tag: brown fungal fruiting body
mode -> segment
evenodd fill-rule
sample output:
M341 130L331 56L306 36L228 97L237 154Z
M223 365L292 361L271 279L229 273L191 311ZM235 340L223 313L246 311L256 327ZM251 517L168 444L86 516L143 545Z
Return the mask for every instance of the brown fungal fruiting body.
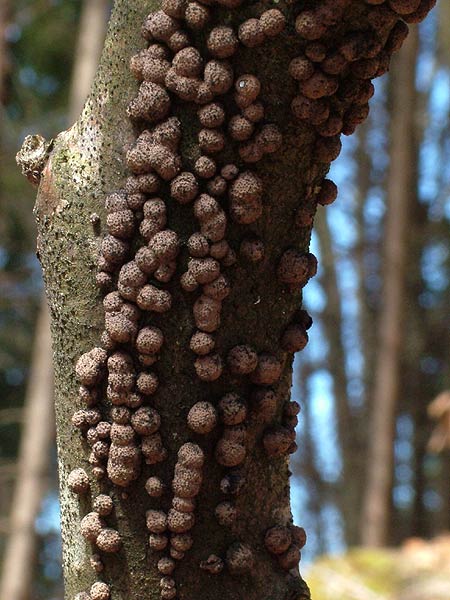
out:
M151 477L146 481L145 488L150 497L159 497L163 495L165 488L164 484L159 477Z
M164 575L170 575L173 571L175 567L175 561L172 559L168 557L164 557L159 560L157 565L158 569L158 571Z
M288 549L291 544L292 540L292 536L289 528L284 526L279 526L279 525L271 528L266 532L264 540L265 545L268 551L273 554L278 555L284 553Z
M315 274L316 264L315 257L309 253L303 254L294 249L289 249L284 252L279 263L277 272L279 280L284 283L292 285L296 285L303 287L311 277Z
M261 353L258 357L258 363L251 375L251 380L258 385L270 385L278 381L281 376L283 366L281 361L274 355L267 353Z
M272 428L265 432L263 442L266 451L269 456L281 456L292 451L295 440L295 431L290 428L280 426Z
M278 556L278 562L281 568L286 571L290 571L292 569L297 567L299 562L300 562L301 556L300 548L295 544L293 542L286 551Z
M234 393L229 393L222 397L218 405L221 422L228 426L238 425L245 421L247 414L247 406L245 401L241 397Z
M93 554L90 559L90 564L93 570L97 573L99 573L103 571L104 567L103 563L101 560L100 556L97 554Z
M103 368L104 368L107 357L107 353L101 348L95 348L81 356L76 365L75 370L79 382L87 386L91 386L96 384L101 377Z
M161 590L167 593L160 596L164 598L175 597L176 589L174 580L166 577L174 572L176 560L181 560L193 544L193 539L189 532L195 524L195 497L199 492L202 481L202 468L204 461L204 454L199 446L189 442L181 446L178 452L178 458L172 483L172 490L175 494L172 500L172 506L167 513L161 510L148 510L146 514L147 529L151 532L149 539L149 547L156 551L161 551L169 547L169 556L162 557L158 562L157 566L160 573L165 576L161 580ZM204 425L203 411L206 406L199 406L193 414L193 423ZM146 483L147 491L156 489L158 493L150 495L160 495L160 482L152 478Z
M107 516L112 512L113 508L113 502L110 496L102 494L95 498L93 505L94 510L101 516Z
M255 350L247 345L239 345L241 346L236 346L229 351L227 358L227 364L232 373L244 375L251 373L256 369L258 362L258 356Z
M109 600L110 596L110 588L106 583L102 582L96 582L91 586L90 591L90 596L92 600Z
M69 474L67 483L69 488L74 492L78 494L82 494L86 493L89 488L89 480L88 476L84 470L80 468L75 469Z
M121 547L121 539L119 534L116 530L109 528L105 528L100 531L97 537L96 542L97 547L104 552L109 553L114 553L118 552Z
M189 427L195 432L201 434L206 434L213 430L217 423L217 412L214 406L208 402L197 402L190 410L187 419Z
M308 335L306 330L301 324L293 323L288 326L283 333L280 342L281 346L285 351L290 352L297 352L303 350L306 345L308 341Z
M80 526L80 530L82 535L85 539L89 541L94 542L102 529L103 523L99 516L96 512L91 512L86 515L82 520Z
M238 442L224 438L223 438L216 444L215 454L215 458L220 465L227 467L234 467L241 464L244 460L246 455L246 450L245 446Z

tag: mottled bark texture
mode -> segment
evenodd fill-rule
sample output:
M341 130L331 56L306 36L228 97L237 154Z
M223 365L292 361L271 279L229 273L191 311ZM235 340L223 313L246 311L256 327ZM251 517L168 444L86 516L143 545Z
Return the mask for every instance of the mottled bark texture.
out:
M137 122L134 130L126 115L127 104L136 96L137 86L128 69L129 58L145 46L139 32L146 13L159 8L158 2L116 1L98 75L83 113L75 127L57 137L42 177L36 209L39 232L38 243L52 315L56 378L56 406L60 468L64 564L67 598L93 599L134 600L160 596L157 562L162 553L148 550L144 513L151 508L169 511L172 498L170 483L180 446L188 440L199 444L204 452L203 482L196 502L193 546L177 564L174 574L177 598L186 599L302 600L310 596L294 565L284 569L264 545L267 528L290 525L288 460L285 455L267 457L262 441L264 429L256 403L251 400L251 377L236 376L225 366L220 378L208 383L197 378L189 342L194 329L193 304L199 293L187 294L179 284L188 262L187 239L199 228L190 206L177 203L170 196L168 183L161 185L158 195L166 202L168 227L176 232L181 243L174 278L162 286L172 294L172 309L163 314L141 316L140 327L151 323L162 329L165 341L156 368L161 385L150 401L161 417L160 431L167 454L165 462L143 467L140 476L125 489L111 485L106 477L97 484L91 476L88 445L70 424L75 410L84 408L78 397L74 369L78 357L99 344L104 317L95 278L100 242L105 230L105 195L121 188L125 174L124 147L130 147L144 125ZM286 18L286 28L274 38L259 35L257 21L248 23L240 38L246 41L230 59L235 78L246 73L259 77L265 122L277 124L284 138L280 149L246 165L236 142L227 137L225 149L214 157L220 167L231 162L260 176L264 190L262 215L248 225L238 224L230 215L228 195L218 199L228 216L226 239L238 257L233 265L229 259L220 268L231 283L231 293L222 303L220 327L215 332L216 350L226 364L227 353L238 344L249 344L259 354L267 352L277 357L284 369L273 387L278 401L270 425L280 425L292 407L288 404L292 356L280 348L280 338L287 326L297 318L301 300L301 267L312 276L314 261L306 256L316 202L327 204L335 198L332 184L321 185L330 162L340 153L339 132L351 133L367 113L367 102L373 92L369 79L386 71L389 56L402 42L406 26L388 6L378 7L358 1L344 0L296 5L281 1L276 5ZM207 435L196 435L187 427L186 416L191 406L204 399L214 404L227 392L237 392L249 401L245 438L247 456L239 468L245 484L236 496L221 492L220 480L229 471L216 463L213 452L223 430L222 424ZM119 531L123 545L118 553L102 555L103 571L95 576L88 562L92 550L80 535L80 519L92 509L92 500L99 490L111 494L115 510L105 521ZM239 2L213 3L210 8L191 2L187 6L191 42L208 61L205 39L211 27L225 24L235 29L248 18L258 17L273 4L263 1L239 6ZM182 169L189 172L200 153L196 139L200 129L194 102L181 101L179 90L170 94L171 111L181 122ZM250 547L254 560L252 569L239 575L230 573L230 566L238 567L239 556L226 560L225 569L217 575L198 568L211 554L224 558L234 541ZM83 466L90 476L90 492L78 498L67 487L68 473ZM250 235L261 237L264 245L264 260L250 262L239 250L242 239ZM213 514L217 503L232 499L239 514L230 528L220 525ZM160 476L168 490L161 498L148 497L143 486L150 475ZM297 266L285 265L282 279L299 282L289 286L277 277L279 262L289 248L296 250ZM302 95L294 104L295 120L291 112L291 102L298 94L299 83L287 72L291 60L306 51L311 59L294 63L293 71L298 79L310 78L301 84ZM239 113L231 90L216 99L224 104L227 117ZM175 597L173 581L162 580L161 598ZM160 14L163 32L155 25L154 36L167 39L167 17ZM163 9L184 13L186 3L166 2ZM205 29L195 29L205 11L211 12ZM138 363L132 343L119 346ZM325 55L329 58L326 77L318 65ZM103 395L99 405L106 419L110 413ZM84 595L97 578L109 585L97 585ZM133 250L143 242L138 234L133 241ZM333 118L324 122L330 109ZM289 416L290 428L296 417Z

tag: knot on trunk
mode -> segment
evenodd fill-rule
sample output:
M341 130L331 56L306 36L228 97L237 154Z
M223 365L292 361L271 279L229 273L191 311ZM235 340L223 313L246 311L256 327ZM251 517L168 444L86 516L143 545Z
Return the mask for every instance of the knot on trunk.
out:
M20 167L24 176L34 185L38 185L39 183L53 144L53 140L47 141L44 137L37 135L27 135L20 150L16 156L16 162Z

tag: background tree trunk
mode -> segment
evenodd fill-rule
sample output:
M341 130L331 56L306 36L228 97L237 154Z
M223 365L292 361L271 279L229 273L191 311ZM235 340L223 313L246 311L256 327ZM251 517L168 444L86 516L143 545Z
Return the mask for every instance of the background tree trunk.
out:
M320 213L315 220L315 226L319 241L323 273L323 285L327 300L326 308L323 315L324 330L329 344L328 359L327 364L333 376L334 395L336 402L336 415L339 445L342 455L342 469L337 496L338 505L343 515L345 526L345 538L348 545L353 546L358 543L358 524L354 516L358 514L364 469L364 451L359 446L357 433L360 426L349 403L347 391L347 380L343 334L341 294L338 287L338 279L335 253L332 244L332 238L326 214Z
M6 91L6 87L5 83L10 69L9 60L9 56L7 46L6 33L10 18L11 8L10 2L7 0L3 0L0 6L0 106L2 106L5 100Z
M270 600L300 600L310 595L295 569L284 573L264 546L264 533L270 527L291 522L288 462L284 456L268 459L261 443L264 427L257 421L253 405L247 434L248 452L242 470L246 482L236 501L239 517L229 531L214 520L214 507L224 499L219 483L225 472L212 460L219 431L201 439L188 429L185 418L192 404L207 399L213 402L231 390L249 398L250 384L227 371L213 384L198 381L188 343L194 328L192 313L193 302L181 289L177 281L188 260L185 243L197 227L189 210L172 202L166 187L159 194L168 201L170 226L183 242L176 275L169 287L173 300L171 313L151 320L164 331L165 344L157 367L160 384L154 404L161 417L161 433L168 452L167 463L146 468L126 492L104 481L91 483L91 494L79 500L67 489L67 476L72 469L87 465L87 444L72 431L71 418L74 410L81 408L73 368L80 355L98 344L103 325L101 300L93 282L100 241L94 213L105 219L104 196L118 189L125 172L123 149L133 143L136 133L124 115L137 87L128 69L129 57L141 49L140 26L149 9L159 8L159 3L140 0L116 0L99 70L83 113L74 127L58 136L44 172L35 209L38 225L38 244L51 312L55 356L56 408L66 592L68 598L89 587L95 579L89 564L89 549L78 531L81 518L91 510L93 494L108 491L114 502L113 526L120 532L123 547L119 553L105 557L103 577L111 586L113 600L134 600L159 596L156 562L159 556L148 552L144 512L150 508L169 509L169 498L149 499L143 486L148 475L158 475L168 484L180 445L188 440L200 443L206 456L202 489L198 497L193 547L177 567L175 577L181 598ZM286 35L254 49L243 48L232 62L236 73L255 73L260 80L267 119L279 125L283 135L282 150L252 166L264 184L264 215L249 229L234 225L228 227L227 240L236 251L244 235L250 231L264 240L265 258L255 266L240 259L225 272L231 281L231 295L224 301L216 347L223 358L235 344L249 344L259 352L273 352L283 364L283 373L276 386L277 423L281 422L291 383L291 356L279 349L279 337L301 306L301 289L289 289L277 282L277 265L284 251L292 245L302 254L308 251L312 218L298 226L297 213L313 215L321 182L329 165L316 152L316 133L308 123L291 120L290 105L298 87L286 72L288 63L303 50L305 42L293 33L294 9L285 2L278 3L290 20ZM256 560L251 573L236 578L225 571L217 577L198 570L198 565L211 554L223 555L235 540L250 545ZM195 106L172 99L176 115L182 123L182 145L183 169L191 169L197 156ZM368 28L367 7L356 1L348 3L337 35ZM267 4L258 2L230 14L214 7L212 24L223 24L224 13L228 24L237 27L244 18L259 16ZM234 148L227 147L221 156L223 164L236 160ZM203 36L192 34L203 55L205 48ZM385 41L389 30L379 31Z
M364 545L381 546L386 543L388 533L394 458L394 438L396 413L398 402L402 346L405 324L403 320L406 272L408 251L407 244L412 192L411 186L414 181L414 135L415 69L418 39L415 31L408 39L395 62L391 71L395 85L392 91L392 102L390 168L387 186L387 214L385 227L384 268L382 306L379 327L373 398L373 406L369 441L368 478L362 514L361 538Z
M31 371L29 377L27 395L24 413L23 428L17 471L16 485L12 501L12 510L9 523L10 533L5 550L2 578L0 584L0 596L12 600L25 600L29 598L35 561L35 520L40 508L43 494L47 486L47 480L51 442L54 431L54 424L52 400L53 384L53 373L49 365L49 355L51 358L51 345L48 333L50 325L48 310L42 310L39 316L36 329Z
M78 37L70 92L69 109L69 123L72 124L78 117L84 105L94 78L103 47L108 17L109 0L84 0L80 21Z

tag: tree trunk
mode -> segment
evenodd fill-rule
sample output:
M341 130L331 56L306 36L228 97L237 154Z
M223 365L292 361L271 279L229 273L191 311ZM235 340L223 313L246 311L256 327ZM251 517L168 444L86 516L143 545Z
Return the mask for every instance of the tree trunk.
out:
M10 21L11 5L8 0L3 0L0 6L0 106L3 106L5 102L7 86L6 83L10 68L8 46L6 36L7 27Z
M32 367L29 378L21 444L20 448L15 491L13 496L10 520L10 534L5 550L3 565L3 571L0 588L0 597L12 600L25 600L29 598L32 580L36 539L34 529L35 520L40 508L43 492L46 488L46 483L51 442L54 429L53 409L52 404L53 381L52 370L48 368L48 358L51 354L50 337L47 333L50 327L48 310L40 312L36 328L34 349L32 359Z
M394 462L394 442L395 422L398 398L404 324L403 320L406 270L407 264L407 239L414 174L412 169L414 162L415 69L417 52L417 33L409 38L394 64L391 74L393 84L391 130L390 169L387 186L387 214L385 227L384 268L382 306L379 327L378 351L376 360L372 417L369 441L368 480L362 514L361 536L364 546L382 546L387 542Z
M347 378L345 360L345 348L343 339L342 316L342 308L337 276L337 268L332 243L332 238L326 215L323 212L317 215L315 225L320 245L323 273L323 286L327 300L326 308L322 316L326 338L329 344L328 359L328 365L333 378L333 389L336 406L337 429L339 444L342 455L342 469L338 489L338 505L343 516L344 522L345 537L347 545L356 545L358 541L358 520L354 517L358 514L364 474L364 448L359 447L359 440L358 432L361 425L357 420L350 406L347 391Z
M291 525L287 452L292 450L295 405L288 405L292 355L286 351L302 345L308 320L299 310L302 287L316 266L308 250L312 217L317 201L331 202L328 183L321 190L322 178L341 147L337 136L321 137L309 121L292 119L290 106L298 85L287 75L287 64L305 48L305 38L294 33L294 9L285 2L277 4L289 21L284 33L258 47L239 49L232 62L235 74L257 74L267 120L282 129L282 149L254 164L245 164L230 141L219 155L220 166L236 161L241 171L248 170L260 177L264 191L264 206L249 196L248 180L238 177L245 203L229 197L227 241L239 257L229 251L220 267L230 281L230 293L215 310L221 311L220 328L200 311L198 302L178 285L188 262L187 240L199 228L190 208L174 201L165 182L157 193L167 202L169 225L181 241L175 276L168 284L150 280L171 294L172 304L167 316L153 313L151 323L163 330L164 344L156 366L160 385L151 403L161 419L160 431L166 451L163 464L154 464L153 454L127 488L90 477L90 493L78 498L68 489L69 472L88 464L86 442L74 433L71 422L74 411L85 406L78 397L74 369L80 355L99 345L104 320L100 298L93 280L101 240L98 224L105 221L104 195L119 190L126 169L122 150L131 148L137 134L125 115L137 88L127 68L130 56L142 48L139 30L149 8L158 8L158 2L116 0L98 74L81 117L73 128L58 135L43 173L36 208L39 249L51 311L55 355L57 432L59 453L65 579L67 599L88 588L96 579L89 565L90 550L80 534L80 520L92 509L93 498L100 490L113 498L114 514L105 520L120 533L121 551L102 555L102 578L108 585L97 582L83 598L110 597L125 600L158 597L158 559L168 554L149 550L145 513L148 508L169 511L168 526L175 533L183 513L171 508L170 479L175 467L174 486L183 472L199 481L199 466L187 468L184 454L177 463L177 454L184 442L200 443L205 460L195 514L194 545L182 560L171 536L170 553L178 559L173 579L162 578L161 598L201 598L295 600L310 597L296 567L302 532ZM331 48L342 45L350 60L371 54L385 43L395 20L374 21L372 7L347 1L327 6L324 17L330 25L339 14L339 31L316 22L314 37L324 36ZM245 427L231 429L228 413L221 413L222 425L203 437L187 427L186 416L192 405L206 400L214 403L231 391L249 400ZM131 441L134 432L117 421L130 418L128 411L112 409L103 397L104 383L98 386L102 418L113 420L107 469L109 478L125 483L138 473L123 467L120 432L127 431L127 456L137 460L147 441ZM181 121L183 170L191 170L198 156L196 107L172 94L171 110ZM349 110L356 100L363 103L372 88L355 80L348 68L342 76L342 94L328 102L343 115L345 132L349 133L366 110L362 103L357 115ZM116 310L105 322L108 334L101 337L111 353L118 346L136 366L146 358L134 350L135 325ZM221 378L218 356L194 359L188 345L195 328L215 331L215 348L225 365ZM246 18L260 16L266 3L258 2L237 11L211 8L211 22L236 27ZM265 548L265 533L274 526L279 526L289 549L278 559ZM85 355L77 370L83 383L93 386L106 356L98 350L92 380L82 366L92 366L94 354ZM219 502L232 501L238 514L230 528L220 525L213 515ZM147 307L142 291L127 284L123 270L118 278L121 297L136 298L140 308ZM161 498L148 497L144 485L149 476L162 478L167 490ZM227 569L216 575L198 567L213 554L223 558ZM151 26L155 36L166 38L174 24L160 13ZM271 141L260 138L250 150L251 158L275 144L276 132L270 130ZM108 364L109 400L118 401L113 359ZM127 323L121 345L110 324L115 315ZM261 38L254 20L240 32L243 39ZM370 20L376 23L378 38L354 36L355 29L368 30ZM186 14L195 26L204 10L193 2ZM268 396L271 383L277 400L273 411L256 399ZM313 97L324 83L316 74L304 91ZM140 104L145 84L130 111L141 115L153 95ZM401 40L399 25L384 47L388 55ZM202 55L207 57L203 33L189 33ZM308 14L298 19L297 28L310 38ZM75 415L81 425L101 417L86 411ZM237 86L239 103L252 87L248 79ZM154 167L166 182L171 177L156 155ZM225 98L226 111L238 113L230 93ZM94 474L100 477L106 469L93 456ZM228 352L238 344L252 346L236 353L233 362ZM100 546L99 529L83 529ZM123 306L127 315L137 315L133 301ZM174 151L165 137L158 152ZM338 82L332 77L325 84L328 95ZM263 25L272 36L275 15ZM302 99L293 103L297 114L306 107ZM313 102L313 121L324 105ZM150 543L168 542L157 531ZM263 241L264 258L255 262L261 247ZM109 198L110 207L125 197ZM223 468L238 464L240 473ZM155 530L152 512L146 522ZM290 325L290 337L279 340ZM140 326L150 322L140 313ZM316 57L320 46L308 48ZM166 78L173 86L178 74ZM100 281L109 281L106 273L100 273ZM220 569L223 560L217 557L214 564ZM128 361L125 374L134 374ZM251 376L235 375L240 368ZM99 436L99 427L88 435ZM209 230L210 243L217 236ZM155 147L151 140L148 159ZM131 395L124 400L131 407Z
M364 210L367 197L373 183L371 163L367 147L367 139L370 129L370 118L358 129L358 147L356 151L357 168L356 189L356 204L355 217L357 229L357 243L353 253L358 280L358 310L359 316L358 323L363 361L363 371L362 378L364 391L359 415L360 423L358 434L360 447L364 448L362 460L367 461L367 446L369 414L371 409L370 402L372 398L373 374L371 367L376 350L376 329L375 308L369 292L367 283L370 276L368 267L369 255L376 251L376 246L381 244L368 239L365 221ZM366 482L361 482L362 489Z
M79 27L79 32L75 53L76 58L73 70L70 93L69 121L70 125L77 119L84 105L97 70L98 62L102 52L108 18L107 12L110 0L85 0L83 4Z

